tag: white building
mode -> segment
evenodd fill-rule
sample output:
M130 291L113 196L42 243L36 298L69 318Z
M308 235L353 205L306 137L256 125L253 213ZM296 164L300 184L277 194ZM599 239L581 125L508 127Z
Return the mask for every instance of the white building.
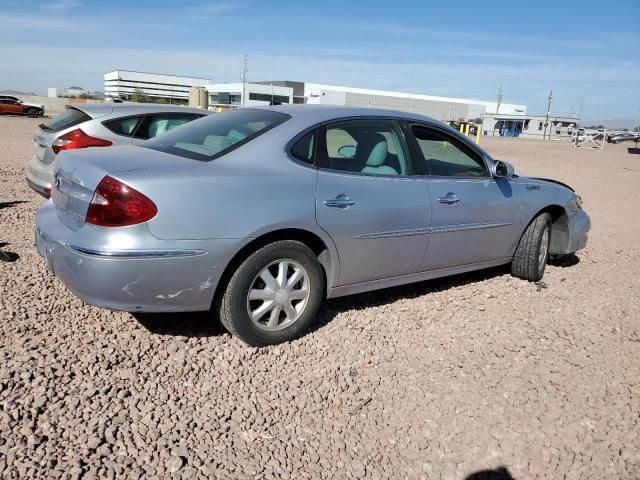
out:
M130 99L137 89L144 95L153 99L161 99L169 103L187 104L189 97L189 88L196 86L205 87L212 80L203 78L190 77L120 70L104 73L104 83L105 95L116 98Z
M82 87L74 86L63 88L51 87L47 88L48 96L49 97L53 98L66 96L69 97L78 97L84 94L89 94L89 92Z
M211 84L205 86L209 92L209 100L210 108L231 108L243 106L242 97L244 86L246 96L244 106L269 105L272 102L277 102L283 104L289 104L293 103L293 88L262 83L246 83L239 82L235 83Z
M407 111L423 114L442 121L456 120L462 118L466 120L478 118L485 113L496 112L497 103L493 101L485 101L399 92L348 87L310 83L304 83L304 96L307 104L321 104L359 106L394 109L394 110ZM527 106L501 103L499 109L500 113L509 114L525 114Z

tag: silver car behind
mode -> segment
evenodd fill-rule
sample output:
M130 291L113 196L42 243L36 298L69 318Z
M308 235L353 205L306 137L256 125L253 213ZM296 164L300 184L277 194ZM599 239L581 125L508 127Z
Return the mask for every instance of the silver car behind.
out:
M35 156L28 162L26 176L29 186L38 193L48 198L50 194L53 177L53 163L57 155L56 150L61 151L55 145L56 141L63 143L60 139L79 130L89 139L84 141L91 146L134 145L156 136L184 123L200 118L210 113L204 110L179 106L127 103L120 104L106 103L87 103L73 105L63 113L41 124L34 135ZM74 146L67 144L67 149Z

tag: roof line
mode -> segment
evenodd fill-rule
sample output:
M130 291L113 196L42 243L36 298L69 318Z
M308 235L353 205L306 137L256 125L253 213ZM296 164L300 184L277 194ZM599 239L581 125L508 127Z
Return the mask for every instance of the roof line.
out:
M111 73L118 72L126 72L146 74L150 75L167 76L187 78L201 80L205 80L210 82L213 81L209 78L200 77L196 77L180 75L160 73L138 71L121 69L116 69L104 73L104 75Z

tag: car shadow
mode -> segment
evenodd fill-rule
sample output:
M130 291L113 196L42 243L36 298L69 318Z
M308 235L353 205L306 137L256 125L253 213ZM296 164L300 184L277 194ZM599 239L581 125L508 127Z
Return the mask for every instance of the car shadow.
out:
M577 265L580 261L579 257L574 253L569 254L556 256L550 256L548 264L555 267L566 268L571 267Z
M2 248L10 244L5 242L0 242L0 262L11 263L17 261L20 257L17 253L13 252L11 252L3 251Z
M170 336L205 337L218 336L227 332L220 322L217 315L214 312L208 311L206 312L155 313L131 313L132 317L137 320L140 324L150 332L154 334Z
M309 330L311 332L322 328L329 323L339 314L351 310L379 306L391 303L401 299L413 299L428 294L443 291L503 275L509 274L509 265L497 267L429 280L421 282L362 293L333 299L325 300L322 305L316 320Z
M475 472L465 477L465 480L515 480L514 478L506 467L499 467L495 469L480 470L482 471Z
M27 203L27 201L23 200L14 200L16 201L0 202L0 210L24 203Z
M640 148L634 147L630 147L627 149L629 154L640 154Z
M332 299L325 300L322 304L315 320L305 334L317 331L327 325L338 315L347 311L384 305L403 299L412 299L428 294L444 291L504 275L510 275L510 265L496 267L405 285L378 290ZM149 313L138 312L129 314L151 333L160 335L194 337L206 337L217 336L227 332L214 311L205 312ZM557 267L566 268L576 265L580 260L574 253L550 259L549 264Z

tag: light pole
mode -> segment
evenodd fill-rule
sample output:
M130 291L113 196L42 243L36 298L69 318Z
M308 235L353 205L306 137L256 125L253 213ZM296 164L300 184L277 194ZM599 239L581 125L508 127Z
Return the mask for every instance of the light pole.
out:
M242 78L242 84L241 103L241 107L245 107L246 82L247 64L248 56L246 53L244 56L244 62Z
M547 100L547 109L545 119L544 129L543 136L543 140L547 139L546 138L546 135L549 118L550 109L552 100L552 90L551 90ZM549 138L551 135L551 131L550 129Z

